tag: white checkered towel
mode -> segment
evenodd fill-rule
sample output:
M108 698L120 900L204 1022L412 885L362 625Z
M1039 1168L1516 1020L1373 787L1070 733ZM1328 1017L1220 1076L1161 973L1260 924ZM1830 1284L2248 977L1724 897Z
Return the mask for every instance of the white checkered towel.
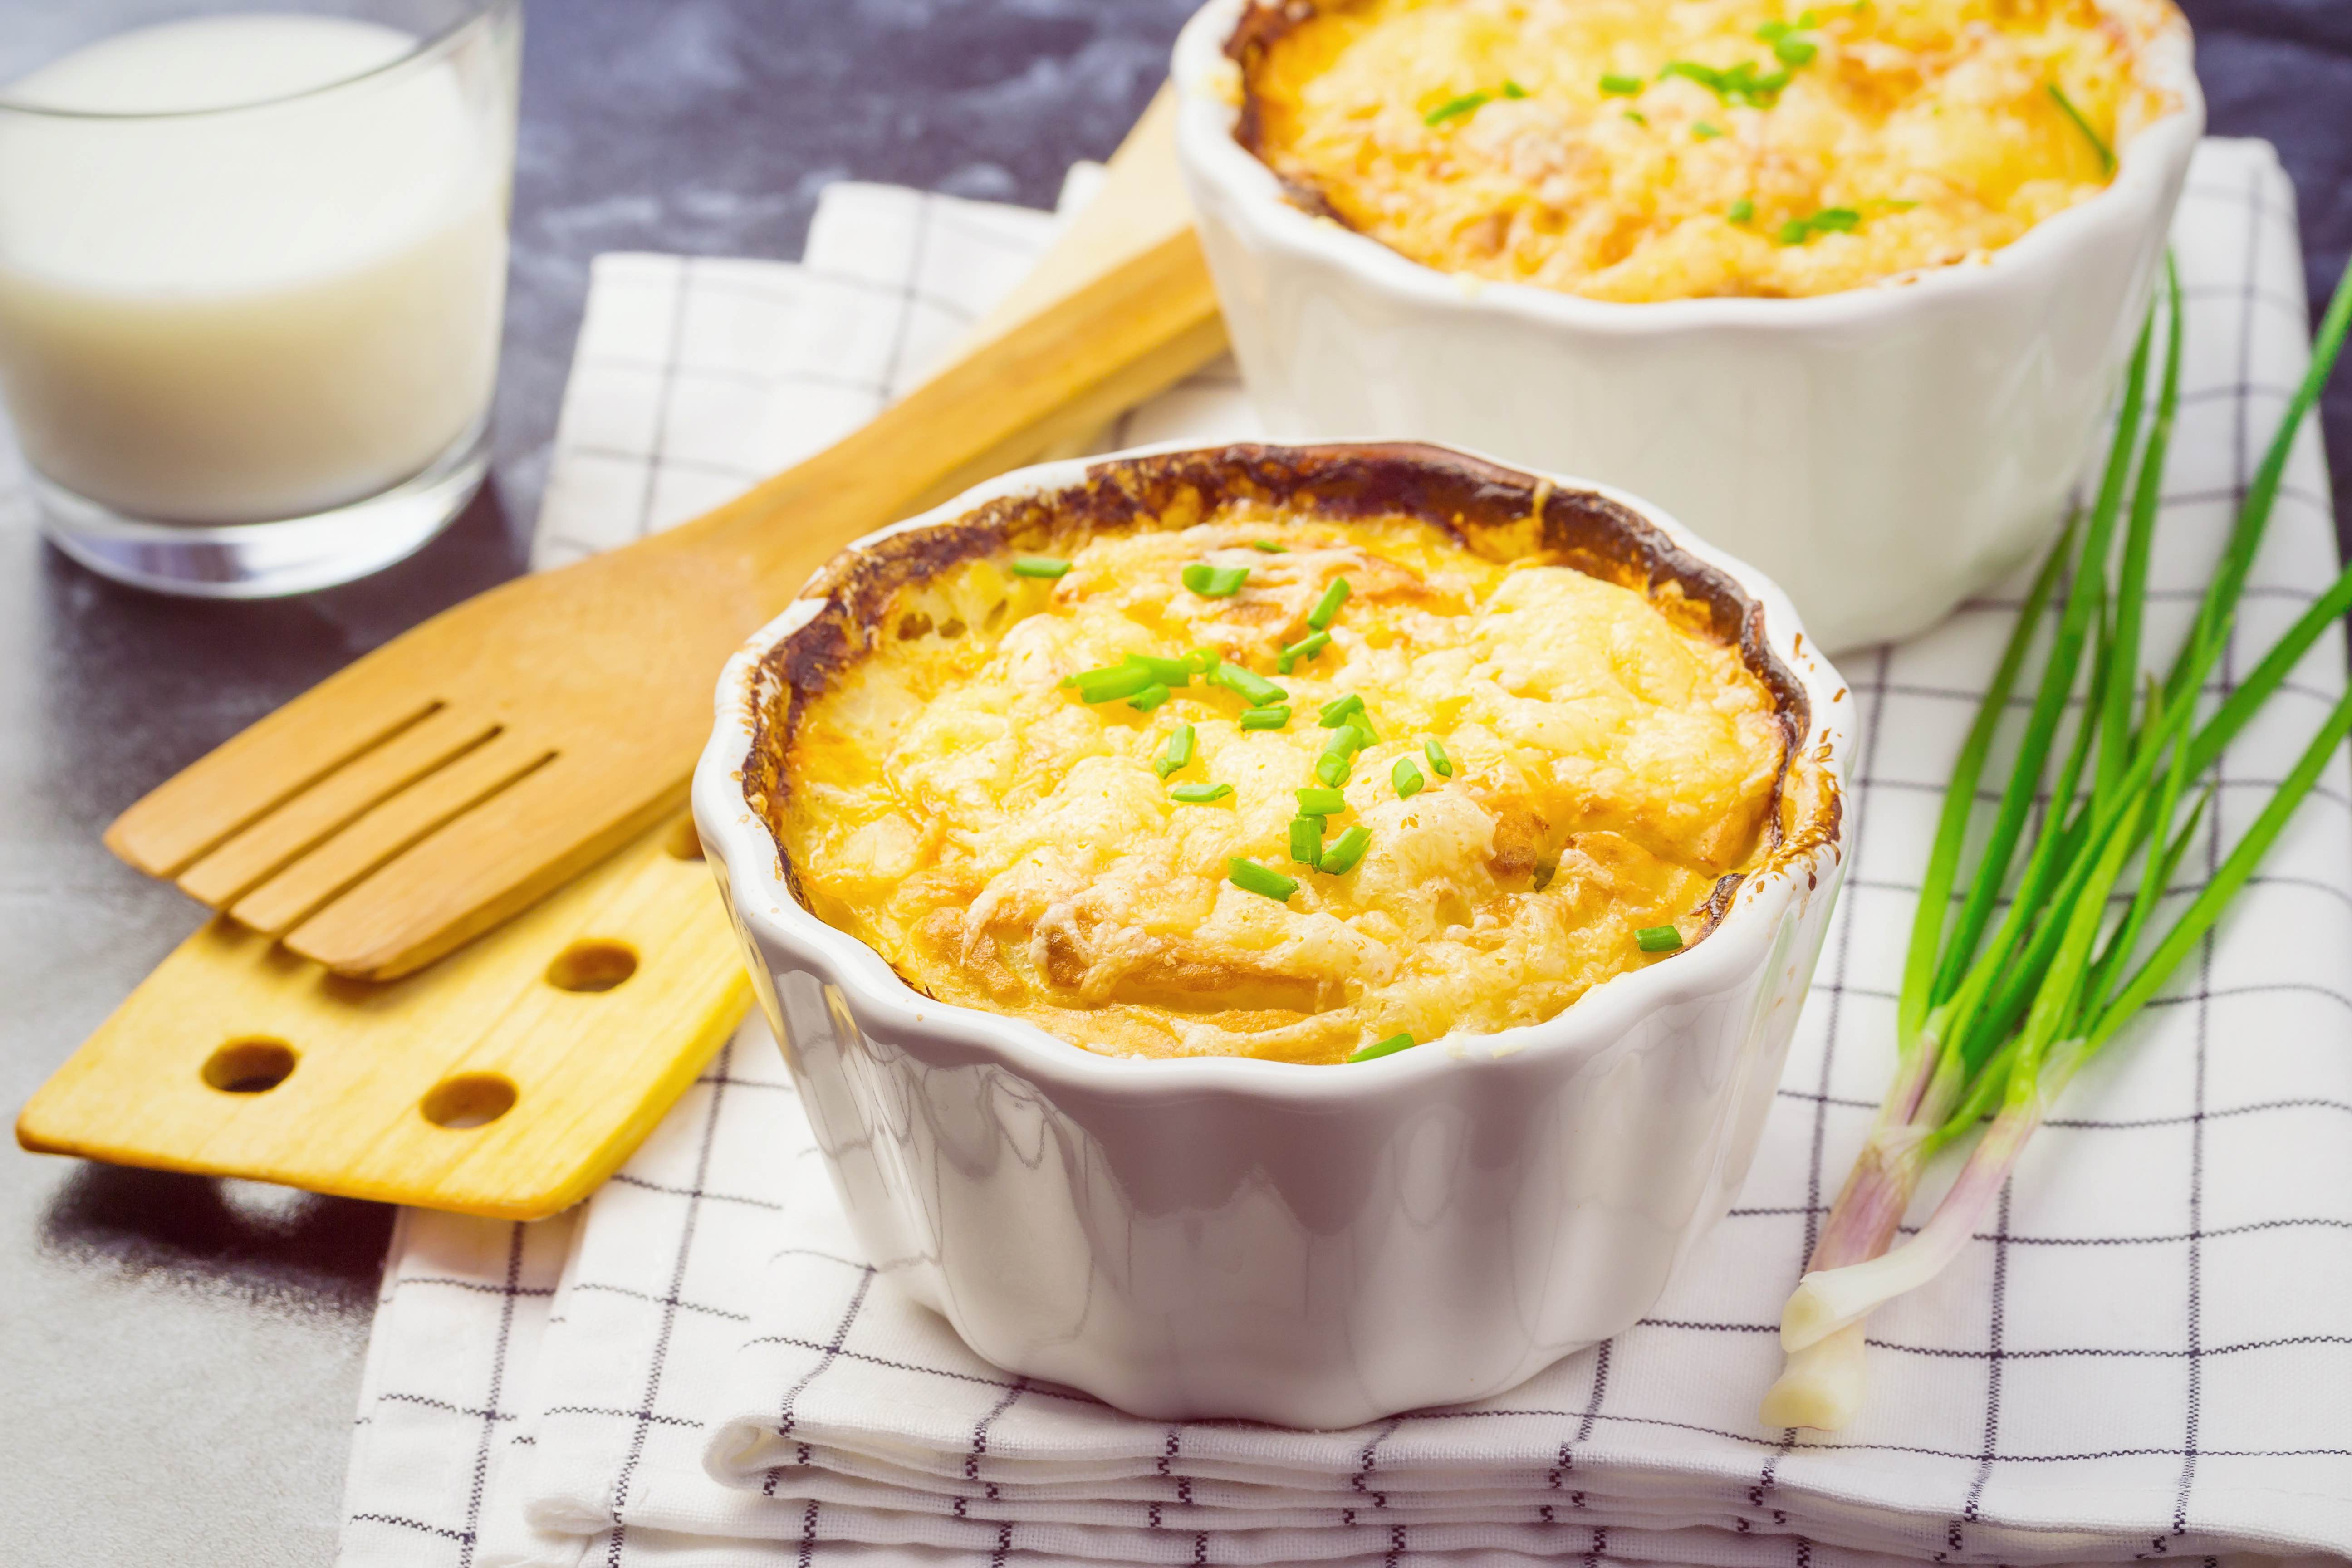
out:
M1642 1325L1488 1403L1319 1436L1223 1422L1150 1424L985 1365L856 1253L772 1044L751 1025L581 1215L524 1226L410 1213L395 1236L351 1467L344 1564L602 1563L615 1568L799 1563L1517 1563L1532 1559L1859 1568L1894 1559L2030 1563L2260 1552L2352 1553L2352 805L2340 760L2200 960L2066 1098L2028 1153L1990 1229L1946 1276L1874 1319L1871 1405L1853 1429L1828 1437L1759 1429L1755 1405L1777 1369L1776 1316L1887 1078L1899 952L1945 774L2016 606L1988 599L1915 642L1846 658L1863 722L1854 751L1855 859L1754 1171L1739 1200ZM598 548L693 511L869 412L1013 277L1049 219L903 192L843 185L827 194L801 267L627 256L599 264L541 531L543 559ZM2305 313L2290 188L2266 144L2215 141L2200 150L2176 237L2192 310L2184 396L2151 598L2157 651L2179 637L2232 508L2305 356ZM2317 443L2298 449L2221 678L2242 670L2337 570ZM2264 719L2225 755L2215 836L2183 871L2192 887L2243 827L2345 681L2343 644L2331 632ZM1127 436L1248 434L1228 371L1139 414Z

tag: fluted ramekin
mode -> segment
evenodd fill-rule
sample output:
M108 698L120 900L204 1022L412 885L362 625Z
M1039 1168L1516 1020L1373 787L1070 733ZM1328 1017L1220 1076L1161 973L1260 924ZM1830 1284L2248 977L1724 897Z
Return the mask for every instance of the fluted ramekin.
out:
M1774 585L1629 495L1428 447L1176 448L1038 466L998 479L855 545L730 662L718 689L715 730L693 782L694 816L839 1194L862 1245L892 1285L939 1311L987 1360L1156 1418L1244 1417L1321 1428L1492 1394L1633 1322L1656 1299L1679 1258L1730 1204L1752 1157L1843 869L1843 762L1853 701ZM1777 688L1807 786L1789 789L1780 847L1733 891L1713 931L1679 954L1605 981L1549 1021L1486 1037L1445 1038L1367 1064L1322 1068L1230 1058L1137 1060L1098 1056L1012 1017L940 1003L910 988L873 949L814 916L795 897L769 818L784 703L838 657L822 617L848 613L862 567L937 547L969 552L990 503L1119 487L1173 465L1340 465L1370 459L1426 464L1536 513L1562 501L1604 512L1645 574L1706 584L1749 659Z
M1983 261L1927 270L1887 284L1806 299L1720 298L1633 303L1596 301L1528 285L1462 279L1423 265L1287 200L1273 171L1236 141L1235 68L1223 51L1247 0L1211 0L1182 30L1174 52L1179 154L1234 351L1265 426L1276 439L1410 438L1454 443L1528 465L1592 476L1648 498L1780 582L1830 651L1913 634L2007 574L2053 538L2151 296L2175 205L2204 116L2186 23L2160 0L2108 0L2162 23L2144 56L2147 79L2179 105L2129 139L2107 190L2046 220Z

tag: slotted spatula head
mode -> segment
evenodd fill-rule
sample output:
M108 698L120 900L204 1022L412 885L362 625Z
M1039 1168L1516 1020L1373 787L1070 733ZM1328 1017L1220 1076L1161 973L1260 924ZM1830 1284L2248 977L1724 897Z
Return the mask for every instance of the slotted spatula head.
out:
M146 796L111 825L106 842L126 860L341 973L380 979L406 973L529 904L680 805L679 757L690 757L709 727L707 696L694 688L775 605L761 575L698 552L650 551L598 558L558 573L518 580L454 608L357 663L235 738Z
M702 519L562 570L514 581L452 608L362 659L174 776L117 818L105 840L124 860L341 973L381 980L407 973L531 903L679 806L709 720L711 687L728 654L848 541L1022 462L1166 387L1223 350L1223 334L1174 164L1171 102L1164 91L1112 162L1105 189L1040 267L1059 287L902 401L832 447Z

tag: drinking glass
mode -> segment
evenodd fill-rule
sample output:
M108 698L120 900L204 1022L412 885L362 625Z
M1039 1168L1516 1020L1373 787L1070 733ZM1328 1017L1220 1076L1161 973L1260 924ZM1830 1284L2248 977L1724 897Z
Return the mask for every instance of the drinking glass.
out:
M261 11L173 3L76 4L35 11L0 49L0 398L21 447L44 531L64 552L109 577L163 592L219 597L268 597L346 582L406 556L448 524L483 480L504 293L521 23L520 0L324 0Z

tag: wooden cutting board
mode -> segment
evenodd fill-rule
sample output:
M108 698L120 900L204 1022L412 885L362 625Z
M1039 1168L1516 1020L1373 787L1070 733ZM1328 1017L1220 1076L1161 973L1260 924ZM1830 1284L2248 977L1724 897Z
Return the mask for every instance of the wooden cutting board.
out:
M751 994L740 950L688 820L682 818L623 850L529 912L414 975L383 984L346 980L219 916L180 946L36 1094L16 1124L24 1148L155 1168L267 1180L342 1195L509 1218L542 1218L583 1199L629 1155L741 1019Z

